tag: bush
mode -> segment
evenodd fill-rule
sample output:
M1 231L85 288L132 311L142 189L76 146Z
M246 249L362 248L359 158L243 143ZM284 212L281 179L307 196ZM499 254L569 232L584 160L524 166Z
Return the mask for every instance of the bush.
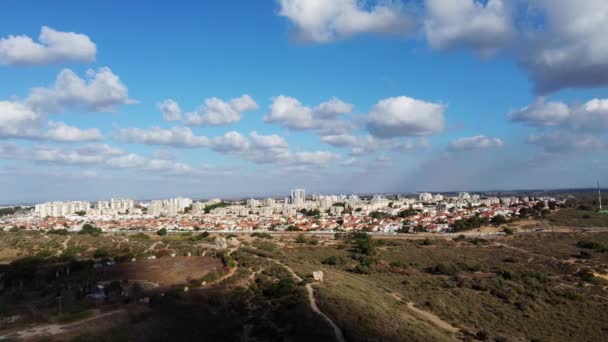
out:
M431 268L431 273L439 275L443 275L454 276L460 273L461 271L460 267L458 265L451 263L438 263L437 265Z
M95 251L93 255L94 257L95 258L102 259L106 258L110 256L110 254L107 250L100 248Z
M232 256L228 254L224 254L222 257L222 260L225 266L231 268L237 267L236 266L236 262Z
M322 264L329 265L336 265L343 264L344 262L343 258L335 256L330 256L322 261Z
M581 269L580 271L575 274L584 281L589 282L593 281L595 279L595 275L593 271L589 269Z
M67 235L70 233L65 229L55 229L47 231L47 234L62 235Z
M509 227L505 227L504 229L503 227L503 232L507 235L513 235L514 233L514 229Z
M143 233L140 232L140 233L135 234L131 236L133 238L145 240L149 240L149 236L147 234Z
M164 228L162 228L157 231L157 235L162 236L168 235L167 234L167 230Z
M424 246L432 245L432 240L428 238L424 239L421 243L421 245L426 245Z
M272 239L272 236L268 233L262 233L256 232L251 234L251 237L254 237L266 239Z
M88 224L83 225L82 229L77 233L82 234L88 234L93 236L97 236L101 235L102 231L101 228L99 228L87 223Z
M599 242L591 241L579 241L577 244L578 247L582 248L595 250L600 251L604 251L608 248L605 245Z
M360 264L358 264L351 270L353 273L364 274L370 274L370 270L368 266Z
M592 253L588 252L590 251L580 251L579 255L577 257L581 259L591 259L592 257Z
M302 234L298 235L295 241L296 243L300 243L303 244L307 242L307 241L306 237Z

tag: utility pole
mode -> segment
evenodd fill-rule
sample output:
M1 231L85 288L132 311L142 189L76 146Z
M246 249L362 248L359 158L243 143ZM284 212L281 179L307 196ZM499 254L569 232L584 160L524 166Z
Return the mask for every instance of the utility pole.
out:
M597 182L598 192L599 208L600 212L602 209L602 203L601 190L599 182L599 179Z

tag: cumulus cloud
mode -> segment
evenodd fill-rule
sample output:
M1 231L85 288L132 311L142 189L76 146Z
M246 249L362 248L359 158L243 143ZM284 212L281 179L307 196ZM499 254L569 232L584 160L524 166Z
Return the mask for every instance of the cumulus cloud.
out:
M169 121L177 121L181 120L181 109L178 103L171 99L167 99L158 105L163 115L164 120Z
M186 147L190 148L205 147L209 146L209 138L202 136L196 136L189 127L173 127L169 129L163 129L159 127L154 127L150 129L128 128L120 129L117 135L118 139L130 143L138 143L150 145L163 145L177 147Z
M398 152L406 152L418 150L423 150L427 149L431 147L431 145L427 139L423 138L417 139L408 139L401 141L395 141L391 143L391 150Z
M559 102L546 102L545 98L540 97L533 104L511 112L507 114L509 120L513 122L520 122L532 126L540 127L543 126L556 126L567 120L570 115L570 108L565 103Z
M273 99L269 112L264 117L264 122L277 124L288 129L297 131L306 130L315 130L320 136L331 135L344 134L353 130L354 126L352 122L340 119L341 116L352 113L353 106L337 98L333 98L314 107L305 106L297 98L281 95Z
M593 99L581 105L569 105L562 102L547 102L542 98L537 100L531 105L506 114L511 122L519 122L534 127L559 127L567 130L585 132L602 132L608 129L608 99Z
M186 114L185 123L189 125L194 125L199 126L206 125L215 126L231 124L240 121L243 113L249 111L255 110L259 108L257 104L250 96L245 94L240 97L231 100L227 102L218 98L210 98L205 100L205 104L201 106L194 111Z
M546 153L561 153L577 151L591 151L602 150L606 148L607 144L599 138L592 135L582 133L574 133L563 131L557 131L536 135L530 135L528 138L528 143L542 147Z
M483 55L490 55L506 45L514 38L516 31L513 23L511 11L505 0L490 0L485 3L477 0L426 0L427 17L424 22L424 31L431 47L435 49L446 49L458 47L465 47L470 48Z
M58 75L53 85L49 87L41 87L33 88L24 102L35 111L48 113L53 112L61 112L68 108L71 109L84 110L94 112L110 112L114 111L116 106L120 105L137 103L128 97L128 89L122 82L119 77L112 72L110 68L106 67L102 67L96 71L92 69L87 70L85 80L69 69L63 69Z
M412 31L415 27L415 21L404 13L403 8L399 3L376 3L366 6L363 2L356 0L279 0L280 9L278 15L287 18L294 27L295 38L300 41L324 43L353 36L358 34L371 33L384 33L401 34Z
M92 166L110 169L115 169L141 171L165 174L189 174L194 175L201 174L204 170L195 168L183 163L163 159L149 158L135 154L126 152L110 146L102 144L94 144L74 149L56 147L45 145L36 145L29 147L22 147L14 144L6 143L0 143L0 158L6 159L30 161L30 162L69 166Z
M309 165L326 166L332 162L339 159L340 157L339 155L331 152L323 151L316 151L312 152L297 152L293 154L290 163L302 165L304 164Z
M419 100L404 96L384 99L378 102L372 109L366 118L366 127L373 136L380 138L393 138L403 136L421 136L434 134L440 132L444 129L444 116L445 106L443 105Z
M50 121L48 124L49 128L43 137L49 140L64 142L96 141L102 140L103 136L99 130L95 128L91 129L81 129L77 127L71 126L61 122Z
M46 26L42 26L39 38L39 42L35 42L32 38L24 35L20 35L16 36L12 35L0 39L0 64L9 65L20 65L18 66L53 64L67 62L91 62L95 60L96 52L96 46L87 35L71 32L64 32L58 31Z
M528 35L527 48L522 51L521 64L534 82L536 93L545 94L566 88L582 88L608 85L608 42L606 38L608 28L605 24L608 20L608 3L603 0L589 0L585 1L567 0L530 0L531 5L540 13L540 19L544 24L538 29Z
M461 151L479 150L482 149L499 148L503 146L504 144L502 140L498 138L486 137L488 136L480 135L479 136L465 137L450 142L447 150L456 152Z
M43 119L41 115L22 103L11 101L0 101L0 138L30 138L38 134L39 129Z
M269 123L277 123L292 130L300 130L311 129L315 127L315 123L312 109L303 105L298 99L291 97L281 95L275 98L274 98L270 108L270 112L264 118L264 122Z

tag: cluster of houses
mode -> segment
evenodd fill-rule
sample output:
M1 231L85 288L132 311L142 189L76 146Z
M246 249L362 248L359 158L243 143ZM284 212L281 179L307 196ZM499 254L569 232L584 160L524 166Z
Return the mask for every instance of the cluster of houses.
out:
M172 231L217 231L230 232L299 230L304 231L365 231L389 233L422 231L435 232L449 232L456 221L476 216L489 219L498 215L506 217L516 216L521 208L533 206L542 201L543 206L557 199L548 197L532 198L525 196L486 197L464 192L451 197L438 194L422 193L415 197L402 198L397 196L389 198L378 195L366 199L355 196L313 196L307 200L302 190L292 191L292 197L280 202L274 199L225 202L218 200L198 202L182 198L171 200L135 204L129 201L128 207L135 210L124 210L122 215L101 215L97 216L73 214L41 216L38 209L30 215L0 219L0 228L6 230L16 228L36 230L64 229L77 230L88 222L106 231L156 231L162 228Z

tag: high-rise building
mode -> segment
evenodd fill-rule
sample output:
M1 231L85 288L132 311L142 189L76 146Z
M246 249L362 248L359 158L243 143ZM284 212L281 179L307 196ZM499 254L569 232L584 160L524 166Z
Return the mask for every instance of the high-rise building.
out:
M291 203L295 206L303 206L305 203L305 190L303 189L295 189L291 191Z
M110 207L115 210L119 213L126 213L133 209L134 205L134 201L131 199L118 199L112 198L110 202Z

